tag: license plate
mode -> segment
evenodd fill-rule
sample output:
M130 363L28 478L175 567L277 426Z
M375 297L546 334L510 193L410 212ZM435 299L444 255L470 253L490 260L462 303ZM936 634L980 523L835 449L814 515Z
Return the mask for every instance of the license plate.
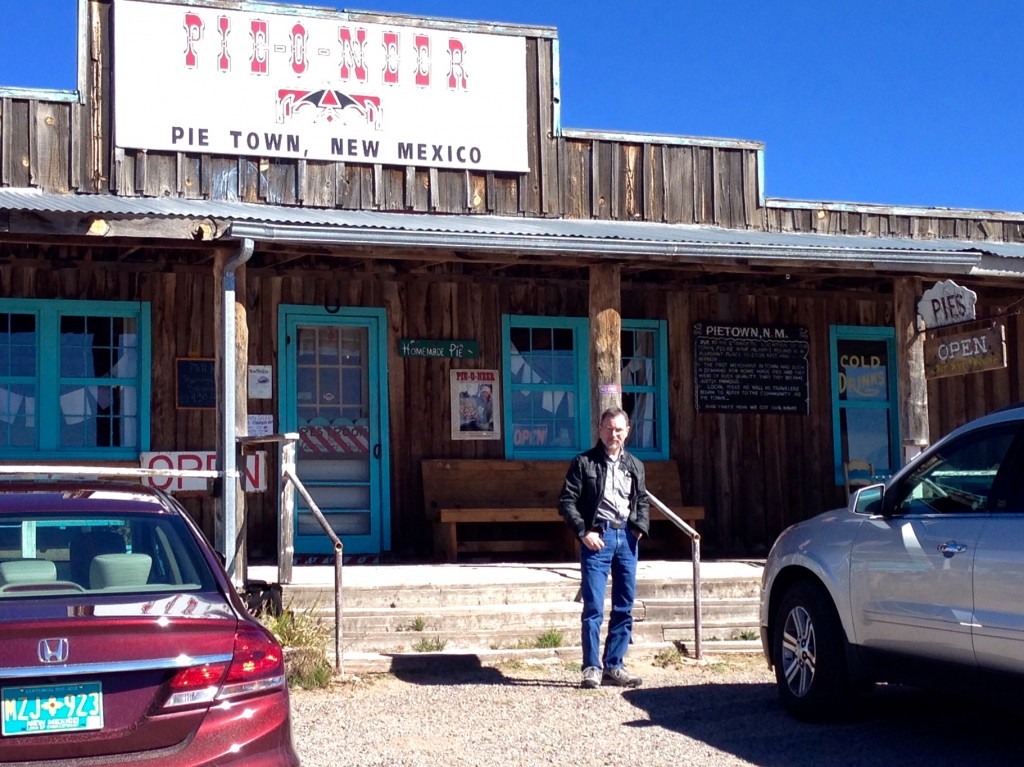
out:
M14 736L60 732L72 732L103 729L103 706L101 685L98 681L87 683L22 687L7 687L0 689L0 705L2 709L2 736Z

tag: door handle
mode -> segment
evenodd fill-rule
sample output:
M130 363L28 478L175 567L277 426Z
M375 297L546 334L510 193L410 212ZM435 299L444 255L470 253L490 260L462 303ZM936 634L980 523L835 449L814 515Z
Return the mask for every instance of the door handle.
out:
M968 547L955 541L948 541L945 543L940 544L936 547L938 551L948 556L952 556L952 555L965 552Z
M375 459L379 460L381 457L381 447L379 443L374 445L373 451L373 455Z

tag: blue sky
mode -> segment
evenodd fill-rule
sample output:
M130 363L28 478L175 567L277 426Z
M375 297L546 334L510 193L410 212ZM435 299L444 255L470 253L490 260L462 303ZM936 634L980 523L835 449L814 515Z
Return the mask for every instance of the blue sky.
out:
M557 27L561 46L562 123L567 128L747 139L765 142L766 190L768 196L801 199L1024 211L1024 153L1020 141L1024 111L1024 4L1019 0L867 0L826 2L805 0L635 0L631 3L566 0L380 0L357 4L311 0L304 4ZM5 22L0 28L0 86L75 88L76 0L0 0ZM32 28L45 18L45 30Z

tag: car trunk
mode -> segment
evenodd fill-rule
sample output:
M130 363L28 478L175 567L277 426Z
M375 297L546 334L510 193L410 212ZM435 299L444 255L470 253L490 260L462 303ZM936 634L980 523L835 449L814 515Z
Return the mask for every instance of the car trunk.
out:
M182 669L207 663L231 663L238 619L218 595L163 594L145 597L91 599L68 605L66 601L46 607L47 599L13 600L1 606L0 627L10 652L0 660L5 736L0 743L0 761L82 758L100 754L111 755L172 748L195 733L212 702L208 701L166 708L170 682ZM215 685L220 677L215 672L202 686Z

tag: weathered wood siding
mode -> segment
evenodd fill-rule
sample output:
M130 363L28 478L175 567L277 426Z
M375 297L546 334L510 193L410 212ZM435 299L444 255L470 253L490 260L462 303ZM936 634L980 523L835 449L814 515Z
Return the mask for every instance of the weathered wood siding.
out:
M0 243L0 295L6 298L33 298L110 301L141 301L150 303L152 322L151 437L153 450L216 450L215 410L177 410L175 400L175 357L213 357L218 336L213 326L213 282L208 273L188 268L167 271L148 269L90 267L80 251L57 247L15 246ZM182 499L209 537L213 537L214 501L199 495Z

